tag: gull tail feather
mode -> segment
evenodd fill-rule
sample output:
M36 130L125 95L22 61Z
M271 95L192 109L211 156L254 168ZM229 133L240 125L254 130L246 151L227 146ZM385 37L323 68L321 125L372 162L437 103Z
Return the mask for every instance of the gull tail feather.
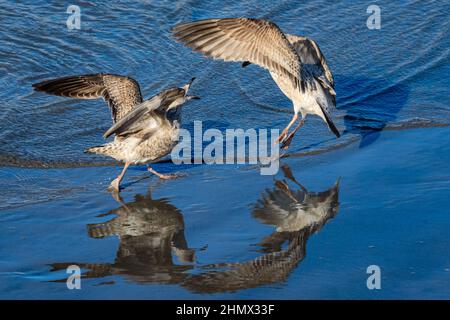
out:
M115 224L110 222L105 222L107 223L89 224L88 227L88 233L90 237L95 238L102 238L113 235L117 234L116 226Z
M86 153L101 154L105 155L109 155L111 156L115 152L117 148L116 147L113 143L109 143L103 145L91 147L85 150L84 152Z
M336 127L331 119L331 118L327 112L325 107L324 107L319 99L316 99L317 104L319 105L324 116L327 124L329 128L336 136L338 138L340 137L340 133L339 131Z

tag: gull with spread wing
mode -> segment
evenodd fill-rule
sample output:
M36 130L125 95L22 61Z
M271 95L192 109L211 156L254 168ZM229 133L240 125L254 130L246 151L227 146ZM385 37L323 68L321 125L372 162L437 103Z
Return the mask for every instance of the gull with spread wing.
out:
M112 116L113 126L105 132L104 138L115 135L114 141L99 146L88 148L85 152L99 154L108 156L125 163L124 167L120 175L111 182L110 188L117 191L127 169L130 164L145 164L153 162L169 154L177 143L181 121L181 107L186 101L199 98L187 94L194 78L187 84L181 88L174 87L167 89L144 101L141 94L139 84L134 79L125 76L110 74L89 74L91 75L70 76L41 82L33 85L34 89L55 95L81 99L91 99L102 98L108 103ZM174 176L159 173L148 166L149 171L162 179L169 179Z
M272 22L261 19L239 18L225 18L223 19L209 19L176 25L172 30L176 39L192 49L214 59L221 59L227 61L241 61L243 67L252 63L268 69L273 79L284 94L293 102L294 114L293 118L278 138L278 142L282 142L282 148L287 149L297 131L303 124L308 114L317 115L325 121L332 132L339 138L340 134L332 120L331 115L335 107L336 95L334 88L334 79L326 60L315 41L307 38L283 33L277 25ZM298 124L289 135L289 130L298 120ZM302 114L299 120L298 113Z

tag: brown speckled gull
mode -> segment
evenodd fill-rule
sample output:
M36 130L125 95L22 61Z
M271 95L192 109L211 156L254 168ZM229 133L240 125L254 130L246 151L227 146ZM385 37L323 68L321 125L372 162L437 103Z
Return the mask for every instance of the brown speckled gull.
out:
M82 99L90 99L103 98L109 105L114 125L104 134L105 139L114 133L115 137L113 141L100 146L88 148L85 152L105 155L126 163L120 175L112 181L110 187L118 192L120 184L127 169L130 164L144 164L153 162L169 154L177 143L181 121L181 105L187 101L199 97L187 95L189 89L194 79L180 89L175 87L164 90L147 100L143 101L139 85L134 79L120 75L108 74L89 74L91 75L70 76L41 82L33 85L35 90L61 96ZM168 179L173 176L161 174L149 167L148 170L162 179Z

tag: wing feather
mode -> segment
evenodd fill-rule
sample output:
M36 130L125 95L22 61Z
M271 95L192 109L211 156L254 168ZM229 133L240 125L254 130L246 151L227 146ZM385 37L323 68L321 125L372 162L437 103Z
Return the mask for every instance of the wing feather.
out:
M123 134L130 131L135 131L143 128L137 128L140 122L139 121L143 116L143 115L154 111L160 107L163 100L162 100L160 95L156 95L150 99L145 101L138 105L131 111L123 117L104 133L103 137L106 138L114 134L118 135Z
M142 97L139 85L135 80L129 77L111 74L87 74L89 75L70 76L49 80L34 84L33 86L36 91L42 91L50 94L67 97L81 99L92 99L103 98L108 104L110 108L113 120L115 123L132 110L134 106L142 102Z
M174 37L195 51L199 52L216 59L221 59L227 61L249 61L273 72L275 72L290 79L295 87L305 87L300 82L307 81L308 75L301 71L301 63L295 50L286 37L276 24L266 20L245 18L226 18L224 19L210 19L187 23L179 24L173 28Z
M187 90L174 87L165 90L138 105L130 112L116 123L104 133L104 138L106 138L113 134L120 135L126 135L133 132L137 132L143 130L148 130L149 121L153 123L153 120L158 121L158 118L165 117L165 113L168 107L178 98L185 96ZM193 80L190 81L186 88L188 89Z
M313 75L316 77L320 77L324 76L329 83L334 87L334 81L332 73L323 54L315 41L311 39L304 37L294 35L286 34L287 38L292 45L296 51L302 63L306 65L311 65L317 67L312 69Z

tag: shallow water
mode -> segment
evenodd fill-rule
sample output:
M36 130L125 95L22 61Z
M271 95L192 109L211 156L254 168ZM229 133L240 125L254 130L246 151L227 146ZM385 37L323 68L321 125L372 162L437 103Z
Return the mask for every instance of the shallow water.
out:
M2 3L0 45L1 123L0 138L0 180L3 186L0 196L0 279L0 296L7 298L290 298L450 298L449 221L450 152L448 142L450 118L449 98L449 4L437 1L376 2L382 9L382 29L370 31L366 26L366 1L286 3L279 4L255 2L218 4L197 1L171 2L81 2L81 30L67 30L65 5L37 1L28 3ZM135 167L127 174L122 199L114 199L105 189L119 170L110 160L82 153L87 147L103 143L102 134L110 125L110 114L103 101L71 100L33 92L30 84L49 78L83 73L108 72L128 75L138 80L146 98L167 86L183 84L194 75L197 79L192 90L203 99L184 107L184 127L192 130L194 120L204 120L203 128L284 128L291 116L292 107L265 71L252 65L243 70L239 64L208 60L173 41L168 30L179 21L228 16L268 17L288 33L311 36L318 42L335 75L338 111L335 120L343 136L336 140L320 120L312 116L293 142L277 176L261 176L253 165L196 165L179 167L167 162L154 166L164 172L182 172L185 177L164 183L149 177L144 168ZM73 263L83 268L82 290L67 290L65 268ZM366 268L373 263L382 269L382 290L368 290ZM280 208L286 212L304 212L280 217Z

